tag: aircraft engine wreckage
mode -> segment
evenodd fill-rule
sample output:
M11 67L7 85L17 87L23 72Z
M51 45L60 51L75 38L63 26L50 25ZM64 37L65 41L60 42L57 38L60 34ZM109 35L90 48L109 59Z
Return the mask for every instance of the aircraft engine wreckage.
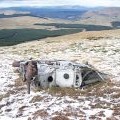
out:
M87 64L89 63L83 64L81 64L69 61L61 60L55 60L51 61L45 60L29 60L27 61L14 61L12 65L14 67L18 67L19 69L19 71L22 77L22 80L27 83L28 94L30 94L30 85L33 85L34 87L41 88L48 88L53 86L64 87L71 87L80 88L86 85L88 85L97 82L102 81L106 79L105 76L106 76L105 74L100 72L93 67L94 66Z

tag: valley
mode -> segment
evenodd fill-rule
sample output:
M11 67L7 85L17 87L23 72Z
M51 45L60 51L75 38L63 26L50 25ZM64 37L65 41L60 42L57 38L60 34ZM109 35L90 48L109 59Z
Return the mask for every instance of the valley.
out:
M114 29L119 29L119 21L120 19L119 8L90 8L77 6L77 7L69 6L71 7L62 6L64 7L47 7L39 8L23 7L13 8L1 9L0 12L0 46L6 46L15 45L24 42L31 41L39 39L39 40L44 38L56 36L60 36L70 34L72 34L84 31L98 31Z

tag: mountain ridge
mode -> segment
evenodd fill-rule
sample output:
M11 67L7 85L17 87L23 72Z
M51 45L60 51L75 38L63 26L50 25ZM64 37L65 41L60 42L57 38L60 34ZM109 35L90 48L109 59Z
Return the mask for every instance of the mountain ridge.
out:
M15 15L22 16L23 13L23 16L29 16L41 18L45 18L60 19L66 20L75 21L82 23L89 24L97 24L111 26L111 22L117 21L118 23L120 20L120 7L92 7L94 8L79 6L52 6L50 7L39 7L41 8L35 7L17 7L0 9L0 14L3 18L7 16L7 14L11 13L12 10L13 16L14 18ZM5 14L6 16L2 15ZM12 17L12 16L8 16L9 17Z

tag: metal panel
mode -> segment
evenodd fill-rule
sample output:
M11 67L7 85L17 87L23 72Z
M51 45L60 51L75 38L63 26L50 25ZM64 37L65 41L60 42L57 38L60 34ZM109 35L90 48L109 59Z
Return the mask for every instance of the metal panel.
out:
M60 69L57 69L56 72L56 84L60 87L72 87L74 82L74 74L75 74L73 70L71 69L62 69L64 70Z

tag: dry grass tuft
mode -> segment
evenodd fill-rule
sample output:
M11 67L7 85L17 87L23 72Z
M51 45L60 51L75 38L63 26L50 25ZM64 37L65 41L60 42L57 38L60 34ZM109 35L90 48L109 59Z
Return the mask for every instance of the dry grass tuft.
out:
M39 110L34 113L33 114L34 117L32 119L34 120L40 117L43 118L43 119L48 117L48 113L44 110Z
M93 95L99 96L103 96L102 88L103 88L106 83L107 82L98 82L100 83L93 84L85 87L81 89L77 88L79 89L71 88L67 88L53 87L48 90L49 93L53 95L62 96L60 97L65 96L75 97L80 96L95 96Z
M51 87L53 88L49 88L48 93L52 95L56 95L61 97L64 96L72 96L72 97L80 95L80 89L70 88L65 88L55 87Z
M22 111L29 106L23 106L18 109L21 111Z
M61 115L57 116L56 116L51 119L53 120L71 120L65 116Z
M13 86L18 87L22 86L26 83L23 82L21 77L19 77L19 78L15 80L15 85Z
M100 82L90 86L88 86L82 89L68 88L64 88L54 87L50 88L47 92L53 96L63 97L64 96L68 96L75 99L77 99L81 96L82 98L83 96L86 97L87 100L92 100L90 99L94 97L95 99L95 103L97 103L93 105L91 104L92 109L93 108L110 108L108 107L112 104L110 103L103 102L98 98L101 97L105 99L112 99L110 100L118 99L120 96L120 94L119 89L115 88L114 87L116 83L114 83L110 80L108 80L104 82Z
M0 100L1 102L3 98L5 98L9 97L9 94L2 94L4 95L0 95Z
M42 98L44 97L38 96L34 96L30 102L31 103L39 102L44 99Z

